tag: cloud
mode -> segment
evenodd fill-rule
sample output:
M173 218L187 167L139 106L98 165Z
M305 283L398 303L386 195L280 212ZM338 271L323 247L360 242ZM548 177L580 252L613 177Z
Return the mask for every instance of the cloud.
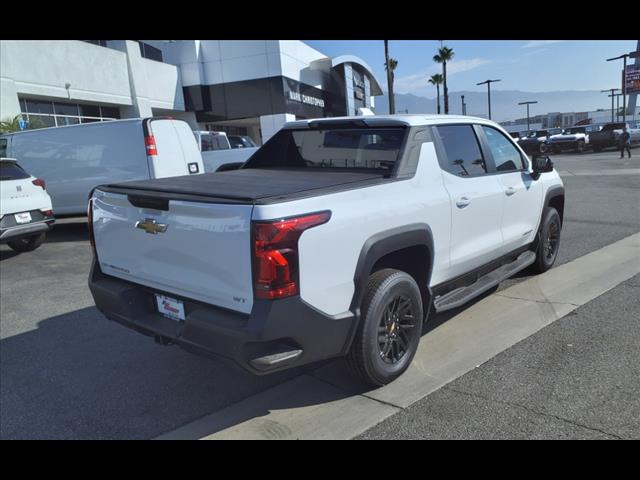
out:
M395 78L394 85L394 90L398 93L415 93L429 86L428 81L429 77L436 73L442 73L441 65L435 63L427 70L423 70L422 72L406 76ZM493 62L490 60L479 58L455 60L447 63L447 76L449 77L462 72L468 71Z
M531 40L522 45L521 48L529 49L530 48L536 48L549 45L549 44L558 43L564 42L564 40Z

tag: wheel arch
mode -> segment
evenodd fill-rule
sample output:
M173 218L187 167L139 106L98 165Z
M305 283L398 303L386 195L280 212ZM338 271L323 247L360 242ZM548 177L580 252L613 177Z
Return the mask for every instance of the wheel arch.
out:
M350 308L359 318L361 303L368 278L373 272L385 268L396 268L410 274L416 281L423 295L423 301L426 313L430 299L429 284L433 267L434 245L432 232L429 226L423 223L416 223L380 232L368 238L364 243L359 255L354 274L354 291ZM410 258L414 262L408 262Z

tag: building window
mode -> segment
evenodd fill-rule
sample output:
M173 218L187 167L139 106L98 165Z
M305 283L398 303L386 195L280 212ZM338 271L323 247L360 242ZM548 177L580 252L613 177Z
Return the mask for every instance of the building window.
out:
M161 50L148 44L138 41L142 57L152 60L163 62L163 58Z
M31 129L71 125L86 123L114 120L120 118L119 108L96 105L86 105L67 102L58 102L37 100L20 98L19 101L23 118L28 122L27 128Z
M103 47L107 47L107 40L82 40L85 42L89 43Z

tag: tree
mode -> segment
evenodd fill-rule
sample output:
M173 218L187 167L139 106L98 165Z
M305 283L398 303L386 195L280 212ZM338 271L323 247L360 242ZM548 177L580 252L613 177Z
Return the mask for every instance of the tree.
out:
M444 113L449 114L448 90L447 85L447 71L446 66L448 61L452 60L454 56L453 49L445 46L439 48L437 54L433 58L434 61L442 64L443 72L444 100Z
M441 113L440 106L440 86L443 82L443 78L442 74L433 74L429 79L429 83L435 86L436 86L437 92L437 113L439 114Z
M393 90L393 83L394 75L393 71L397 66L397 60L392 59L389 57L388 40L384 40L385 52L385 68L387 72L387 83L389 99L389 114L395 114L395 100Z
M13 132L20 131L19 122L22 116L23 115L19 114L12 118L5 119L4 121L0 121L0 134L9 133ZM44 128L48 126L41 120L32 116L26 125L26 129L33 129Z
M22 115L16 115L13 119L9 118L5 119L4 121L0 121L0 134L7 133L15 132L20 130L19 123L20 118L21 120Z

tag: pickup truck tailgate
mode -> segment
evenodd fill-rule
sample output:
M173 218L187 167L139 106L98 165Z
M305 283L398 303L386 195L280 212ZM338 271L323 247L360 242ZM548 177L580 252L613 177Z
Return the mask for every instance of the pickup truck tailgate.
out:
M98 189L93 194L93 224L98 262L103 273L162 291L248 314L253 304L250 239L251 219L253 204L221 204L180 200L169 200L167 210L143 208L131 204L126 193L104 192Z

